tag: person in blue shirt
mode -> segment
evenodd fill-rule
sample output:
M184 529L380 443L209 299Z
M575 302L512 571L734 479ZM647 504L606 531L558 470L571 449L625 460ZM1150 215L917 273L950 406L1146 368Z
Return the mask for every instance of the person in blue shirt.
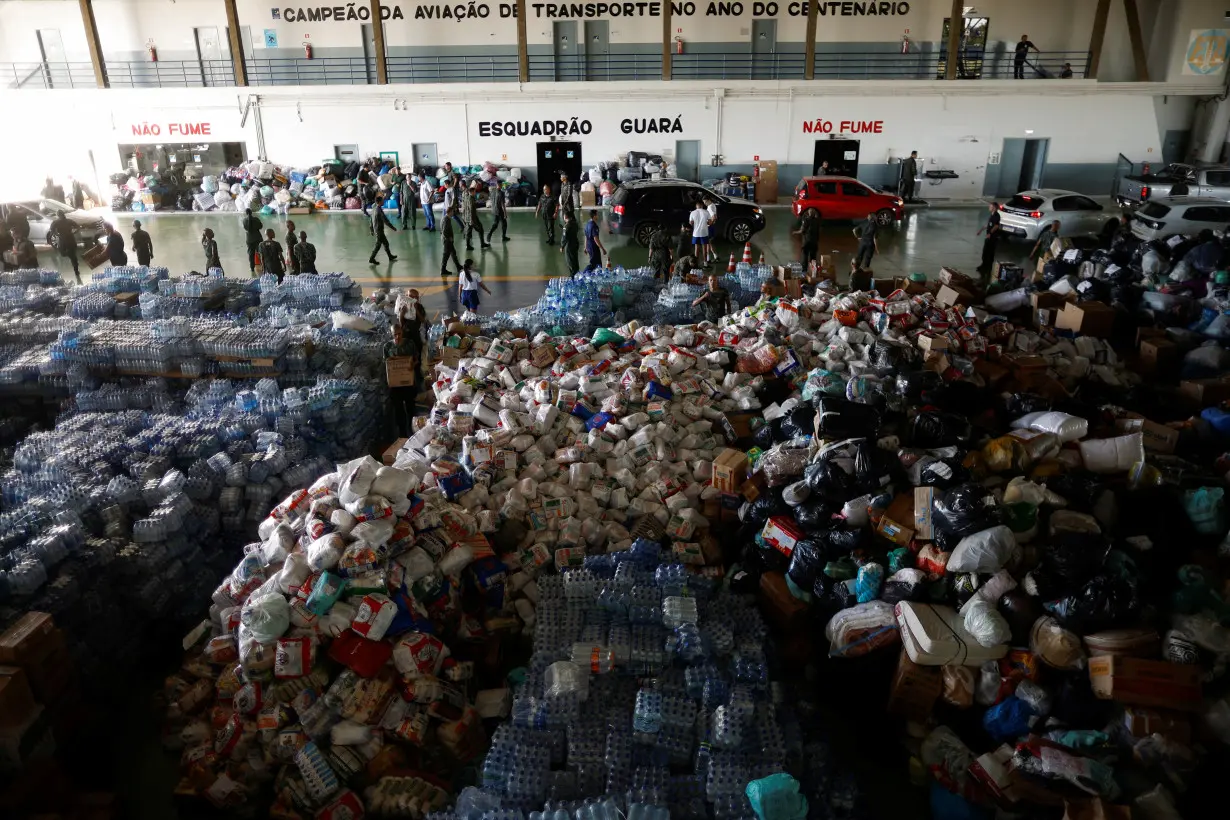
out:
M589 256L589 264L585 270L601 269L602 265L602 255L607 252L599 237L600 229L598 222L598 211L595 209L590 211L590 219L586 224L584 230L586 246L586 251Z

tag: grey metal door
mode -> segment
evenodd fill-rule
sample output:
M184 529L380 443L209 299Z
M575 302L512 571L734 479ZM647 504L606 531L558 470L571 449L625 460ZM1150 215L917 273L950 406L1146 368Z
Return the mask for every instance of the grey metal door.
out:
M198 60L204 85L208 86L219 85L230 85L226 82L227 68L221 63L224 59L221 40L218 27L194 27L194 36Z
M349 145L334 145L334 154L335 158L345 164L352 162L360 162L359 146L351 144Z
M575 21L557 21L553 23L555 67L555 81L578 81L582 79L579 61L580 57L577 45L577 25Z
M44 82L47 88L60 88L71 87L71 81L61 35L59 29L39 29L36 33L42 58L42 71Z
M753 21L751 33L751 77L761 79L771 79L776 77L776 43L777 21L773 19L758 19Z
M609 21L603 20L587 20L584 24L585 38L584 49L586 72L585 79L593 81L619 79L611 76L609 48Z
M675 157L676 171L679 178L699 183L700 140L677 140Z
M1164 134L1163 142L1161 147L1162 161L1166 164L1185 161L1190 141L1191 130L1167 130Z
M375 46L374 29L371 24L360 24L363 52L364 72L367 84L377 84L377 78L375 56Z
M1032 190L1042 188L1047 154L1049 150L1049 138L1027 139L1023 155L1021 170L1018 182L1017 191Z
M1000 198L1010 197L1017 193L1024 159L1026 139L1022 138L1004 138L1000 160L998 185L995 195Z
M416 169L422 167L428 169L429 174L434 175L438 167L437 152L437 147L435 143L412 144L413 160L413 165Z

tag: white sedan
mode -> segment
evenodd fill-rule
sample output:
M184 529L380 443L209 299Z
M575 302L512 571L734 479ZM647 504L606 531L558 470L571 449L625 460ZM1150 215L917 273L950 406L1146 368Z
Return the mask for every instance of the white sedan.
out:
M1034 241L1045 227L1057 220L1060 224L1060 236L1094 236L1111 234L1118 228L1119 219L1116 213L1109 211L1089 197L1075 192L1055 189L1041 189L1021 192L999 205L1002 233Z

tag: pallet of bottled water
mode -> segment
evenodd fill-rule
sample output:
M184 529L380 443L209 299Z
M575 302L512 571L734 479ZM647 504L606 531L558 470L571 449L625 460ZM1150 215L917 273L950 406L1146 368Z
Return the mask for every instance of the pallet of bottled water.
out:
M481 769L480 785L461 792L453 817L520 816L545 820L690 817L753 818L745 793L748 782L783 770L786 752L776 694L768 679L764 646L767 630L754 604L717 588L715 582L671 561L657 542L641 538L625 551L586 557L582 567L538 579L539 602L526 680L514 696L510 719L497 730Z
M168 281L170 274L168 268L157 266L111 266L92 274L88 287L103 293L144 292L157 292L163 282Z
M46 286L57 286L62 284L61 276L58 270L44 269L27 269L0 272L0 285L19 285L23 286L34 284Z

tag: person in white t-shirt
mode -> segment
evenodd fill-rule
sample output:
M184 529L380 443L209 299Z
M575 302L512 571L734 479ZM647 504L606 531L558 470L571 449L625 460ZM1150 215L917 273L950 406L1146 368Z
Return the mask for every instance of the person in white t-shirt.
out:
M709 214L702 199L697 198L694 209L689 218L692 229L692 242L694 251L693 256L707 265L708 257L709 229Z
M474 261L467 257L459 275L459 297L462 305L468 310L477 313L480 305L480 300L478 292L480 288L485 292L490 294L489 290L483 282L481 274L473 269Z
M712 233L713 227L716 223L718 208L718 204L716 200L711 198L707 198L707 210L709 217L710 233ZM717 261L717 256L712 247L712 241L706 246L709 254L707 262Z
M426 222L423 230L431 232L436 231L432 205L434 190L427 180L425 175L423 181L419 189L419 197L422 208L426 218Z

